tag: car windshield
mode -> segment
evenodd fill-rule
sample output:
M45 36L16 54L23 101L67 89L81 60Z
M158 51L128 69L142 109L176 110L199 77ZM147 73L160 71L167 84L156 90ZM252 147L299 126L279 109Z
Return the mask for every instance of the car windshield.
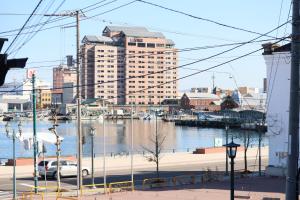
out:
M38 166L46 166L48 163L48 161L43 161L39 162Z
M60 165L67 165L67 162L65 161L60 161ZM54 166L58 165L57 164L57 161L53 161L51 165Z

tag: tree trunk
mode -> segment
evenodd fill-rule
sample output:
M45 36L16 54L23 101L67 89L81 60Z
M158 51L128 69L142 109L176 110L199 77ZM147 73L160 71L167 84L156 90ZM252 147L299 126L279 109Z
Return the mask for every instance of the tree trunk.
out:
M157 177L159 180L159 161L157 159L156 166L156 171Z
M245 146L244 155L244 171L247 172L248 171L247 166L247 149Z

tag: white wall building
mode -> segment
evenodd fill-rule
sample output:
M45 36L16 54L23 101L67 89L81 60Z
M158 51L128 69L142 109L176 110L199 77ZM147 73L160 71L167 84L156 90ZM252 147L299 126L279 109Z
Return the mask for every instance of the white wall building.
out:
M290 85L290 71L291 67L290 58L290 43L282 46L276 46L269 44L263 44L264 52L263 54L265 61L267 69L267 81L268 85L267 94L267 110L266 121L268 126L268 130L267 135L269 138L269 159L270 171L278 173L283 174L287 165L288 138L289 114L289 107Z

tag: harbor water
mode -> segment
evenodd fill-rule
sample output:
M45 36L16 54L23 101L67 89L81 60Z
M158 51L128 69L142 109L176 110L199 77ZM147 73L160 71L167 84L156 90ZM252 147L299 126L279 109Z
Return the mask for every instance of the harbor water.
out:
M164 122L158 119L157 126L158 133L161 138L165 137L163 144L163 152L175 152L192 151L196 148L213 147L216 145L225 144L225 138L226 136L225 129L220 129L176 126L171 122ZM105 120L105 126L106 137L105 139L107 155L120 154L125 154L130 151L131 137L131 120ZM145 148L154 148L154 139L156 127L155 120L133 120L133 130L134 152L139 153L143 152ZM76 121L68 121L64 122L58 122L57 133L64 138L61 147L61 154L64 156L76 156L77 148ZM96 154L102 154L103 150L103 122L94 120L94 121L87 120L82 122L82 130L84 137L83 155L89 156L91 149L91 141L90 132L92 126L96 129L96 133L94 141ZM12 158L12 139L6 136L5 127L6 122L0 122L0 158ZM33 153L32 149L28 150L24 148L24 143L16 139L16 157L32 157ZM243 136L246 130L233 129L229 129L229 140L233 137L235 142L243 145L244 138ZM37 121L37 133L44 132L51 134L48 128L52 127L53 122L49 121ZM32 121L22 121L22 132L32 132ZM54 156L56 148L54 144L45 143L47 152L46 156ZM258 141L258 133L253 131L248 131L250 135L250 145L257 145ZM18 132L18 122L10 121L11 128ZM268 141L263 133L262 143L264 146L268 145Z

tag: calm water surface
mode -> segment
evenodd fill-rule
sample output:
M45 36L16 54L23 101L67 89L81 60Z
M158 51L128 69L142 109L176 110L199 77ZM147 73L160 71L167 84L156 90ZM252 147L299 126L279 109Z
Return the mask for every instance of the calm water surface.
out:
M172 152L173 150L178 151L192 151L198 147L213 147L216 138L222 138L222 143L225 144L225 130L221 129L212 129L192 127L186 127L176 126L172 123L169 123L158 120L158 133L162 136L166 136L165 142L163 144L164 151ZM112 153L128 152L130 148L131 137L131 120L125 120L113 121L105 121L106 141L106 151L108 154ZM143 146L151 148L155 145L150 141L153 140L155 132L155 120L146 121L140 120L134 120L133 124L134 140L134 151L139 152L143 151ZM64 137L61 148L62 152L62 155L76 155L76 121L71 121L69 122L60 122L57 128L58 134ZM100 155L103 151L103 123L98 121L82 121L82 130L85 137L85 143L83 147L83 155L90 156L91 139L89 135L91 126L96 128L95 145L95 153ZM5 130L5 122L0 122L0 158L12 158L12 140L6 137ZM22 142L17 141L17 157L32 157L32 150L25 150ZM52 126L52 122L48 121L37 121L37 133L41 131L51 133L47 130ZM235 142L242 144L242 139L239 135L243 132L240 130L229 130L229 136L233 135L235 139ZM23 122L22 130L25 132L32 132L32 121ZM55 145L51 144L46 144L47 151L46 155L55 155ZM252 143L253 145L257 144L258 135L256 132L252 132ZM18 131L17 122L10 122L12 128ZM263 144L267 146L267 138L263 138Z

